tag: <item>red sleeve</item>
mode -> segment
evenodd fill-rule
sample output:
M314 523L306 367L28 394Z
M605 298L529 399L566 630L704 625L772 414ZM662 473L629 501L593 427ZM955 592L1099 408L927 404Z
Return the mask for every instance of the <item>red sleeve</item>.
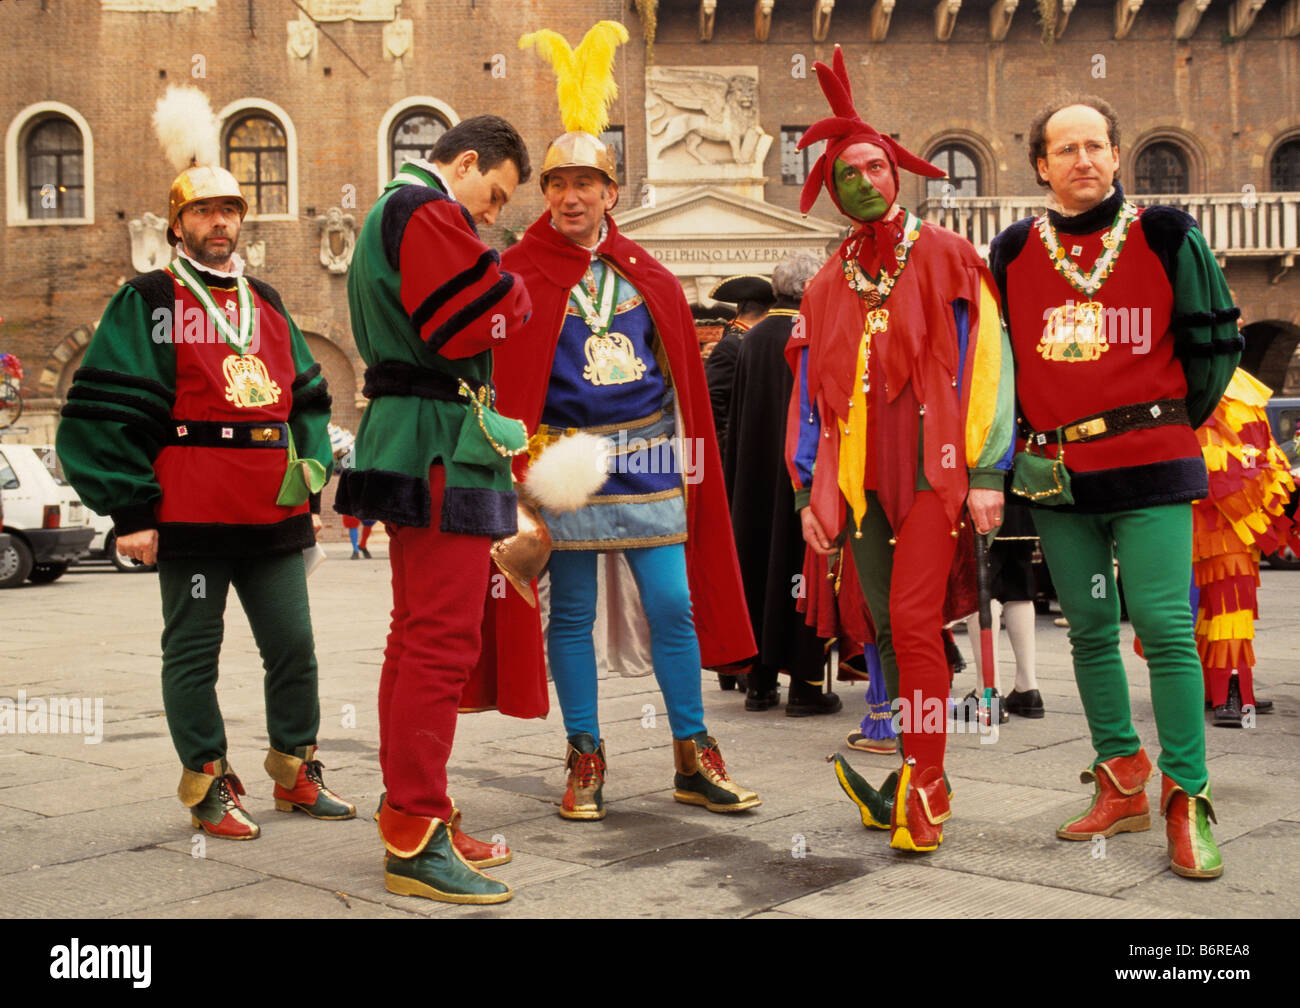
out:
M483 243L468 225L458 204L440 199L420 206L411 216L403 234L400 251L401 301L418 333L431 349L450 359L470 357L495 346L523 325L532 307L525 287L515 276L500 269L498 254Z

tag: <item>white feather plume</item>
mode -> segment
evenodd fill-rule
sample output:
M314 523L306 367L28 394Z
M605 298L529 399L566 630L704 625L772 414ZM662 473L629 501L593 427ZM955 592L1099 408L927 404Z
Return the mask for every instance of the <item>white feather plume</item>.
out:
M178 173L193 165L220 165L220 125L206 96L196 88L185 86L170 86L155 108L153 122L166 158Z
M524 483L525 490L541 505L555 512L570 511L582 507L607 479L611 448L606 439L581 431L550 444L531 465Z

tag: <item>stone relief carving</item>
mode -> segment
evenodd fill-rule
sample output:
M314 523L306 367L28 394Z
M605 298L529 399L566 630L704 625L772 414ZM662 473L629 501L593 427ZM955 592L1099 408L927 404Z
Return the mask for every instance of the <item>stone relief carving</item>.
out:
M308 16L300 12L297 21L287 22L287 52L292 58L306 59L316 51L318 33L316 26Z
M757 103L757 74L755 68L656 67L648 69L646 102L649 155L652 162L680 143L688 156L701 165L729 163L750 166L760 162L772 140L759 125ZM726 145L731 157L712 157L703 146L707 142Z
M413 43L413 19L399 18L384 26L383 34L384 57L387 59L400 59L411 51Z
M138 218L128 221L128 231L130 236L132 265L139 274L162 268L169 262L172 256L171 249L166 239L167 225L166 219L147 211Z
M331 273L347 273L354 250L356 237L356 225L354 216L350 214L345 215L339 207L330 207L325 214L316 217L321 236L320 261Z
M247 265L250 269L257 270L263 268L266 262L266 240L250 241L244 245L244 255Z

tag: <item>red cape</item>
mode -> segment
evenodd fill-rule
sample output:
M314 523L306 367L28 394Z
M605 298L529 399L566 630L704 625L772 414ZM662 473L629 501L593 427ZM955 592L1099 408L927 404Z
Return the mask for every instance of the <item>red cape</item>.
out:
M599 251L638 289L650 311L667 363L684 437L691 441L690 460L696 465L695 482L686 486L687 526L686 562L702 666L712 668L748 661L757 651L744 600L708 391L691 313L678 280L641 247L622 236L612 218L607 218L609 232ZM590 255L557 232L545 212L502 257L502 266L522 279L532 299L533 313L521 331L514 333L493 353L498 412L522 420L530 432L536 430L544 407L551 367L570 292L590 264ZM511 590L504 597L489 599L481 660L462 698L462 708L496 707L517 716L543 716L546 708L539 614ZM522 689L526 703L536 707L530 682L541 682L541 711L518 715L518 699L497 676L510 676L511 690ZM521 476L526 456L516 461L516 474Z

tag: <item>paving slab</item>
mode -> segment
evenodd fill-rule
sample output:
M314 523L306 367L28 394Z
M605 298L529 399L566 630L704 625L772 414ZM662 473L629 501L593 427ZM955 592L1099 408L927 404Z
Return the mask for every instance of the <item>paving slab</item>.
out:
M1083 894L1068 888L1060 889L938 869L920 864L900 864L879 869L871 874L780 905L777 909L787 913L823 918L867 917L880 920L950 918L981 919L1005 917L1012 908L1016 917L1027 919L1094 917L1099 918L1177 918L1195 915L1154 904Z

